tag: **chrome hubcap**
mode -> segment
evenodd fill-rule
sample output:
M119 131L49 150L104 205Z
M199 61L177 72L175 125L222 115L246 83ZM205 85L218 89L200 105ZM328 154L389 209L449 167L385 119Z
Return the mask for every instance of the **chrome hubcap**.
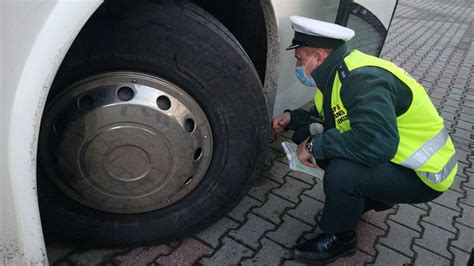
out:
M49 178L55 182L63 192L75 200L92 208L117 213L136 213L154 210L165 207L183 198L195 188L205 175L212 156L212 133L210 125L203 111L195 100L178 87L157 77L133 72L113 72L92 77L76 83L52 100L44 114L40 138L40 163Z

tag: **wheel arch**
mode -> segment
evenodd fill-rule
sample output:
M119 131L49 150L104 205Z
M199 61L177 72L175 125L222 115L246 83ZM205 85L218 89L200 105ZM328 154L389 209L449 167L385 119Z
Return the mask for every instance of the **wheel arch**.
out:
M6 259L13 262L22 262L26 264L43 264L47 263L46 253L40 220L37 197L36 170L36 161L39 126L47 95L57 70L68 49L84 24L100 4L101 0L92 0L73 3L66 1L40 1L1 3L1 7L4 8L5 24L0 27L1 34L8 41L3 48L6 68L0 71L9 79L2 80L2 87L6 89L6 93L0 101L1 110L5 113L5 130L2 126L2 153L5 157L4 167L0 172L2 188L0 193L2 202L9 202L0 207L2 212L15 214L7 218L13 220L2 224L7 224L6 228L2 228L2 232L14 232L7 235L0 234L0 248L13 249L12 256ZM10 234L16 234L14 239Z

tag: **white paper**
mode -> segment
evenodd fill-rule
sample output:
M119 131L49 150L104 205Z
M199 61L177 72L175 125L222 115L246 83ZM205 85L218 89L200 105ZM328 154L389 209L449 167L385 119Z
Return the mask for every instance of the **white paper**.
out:
M283 141L281 144L286 153L289 162L289 166L290 170L298 172L302 172L312 176L314 176L322 180L324 175L324 170L318 167L314 168L309 167L303 164L297 157L297 144L290 142Z

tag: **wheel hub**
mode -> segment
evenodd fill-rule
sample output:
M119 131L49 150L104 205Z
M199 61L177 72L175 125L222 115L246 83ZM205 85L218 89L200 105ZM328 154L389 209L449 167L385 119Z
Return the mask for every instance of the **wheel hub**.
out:
M165 207L181 199L191 192L204 177L212 156L212 133L210 125L203 111L195 100L177 86L156 77L132 72L115 72L92 77L74 84L52 100L45 112L40 137L40 163L49 178L55 182L64 193L79 202L93 208L110 212L125 213L134 213L154 210Z

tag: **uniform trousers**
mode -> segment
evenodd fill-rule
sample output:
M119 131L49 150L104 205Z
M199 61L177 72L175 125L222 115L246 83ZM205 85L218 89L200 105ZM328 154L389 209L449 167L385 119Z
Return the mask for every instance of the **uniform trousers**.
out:
M325 195L325 203L319 226L324 233L333 234L347 232L355 229L361 215L368 206L375 206L379 203L387 204L408 203L412 204L419 203L423 203L434 199L442 194L442 192L435 191L422 182L413 170L401 166L390 162L385 163L372 166L368 166L343 158L333 158L324 160L317 161L318 166L325 169L323 183Z

